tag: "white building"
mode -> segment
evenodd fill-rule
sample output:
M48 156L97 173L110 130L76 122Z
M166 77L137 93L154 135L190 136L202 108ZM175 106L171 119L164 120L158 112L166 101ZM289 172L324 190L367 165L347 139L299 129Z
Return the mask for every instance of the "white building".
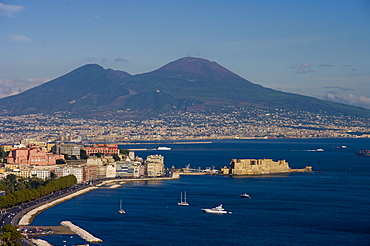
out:
M83 181L83 168L81 167L64 167L60 168L55 168L54 171L57 177L58 178L70 175L72 174L73 175L77 178L77 182L80 183Z

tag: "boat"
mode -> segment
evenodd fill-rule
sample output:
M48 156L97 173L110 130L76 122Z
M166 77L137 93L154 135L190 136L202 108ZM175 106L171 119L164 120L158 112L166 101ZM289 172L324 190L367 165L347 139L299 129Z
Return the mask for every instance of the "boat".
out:
M239 196L242 198L250 198L250 195L249 195L245 193Z
M233 212L229 212L224 209L221 203L220 205L214 208L208 209L210 208L200 209L207 213L222 214L230 213L230 214Z
M158 147L157 150L171 150L171 148L169 147L160 146L162 147Z
M188 206L189 205L186 201L186 192L184 192L184 202L183 200L182 191L180 197L180 202L177 204L180 206Z
M358 150L356 153L356 155L361 156L370 156L370 150Z
M324 149L319 148L315 150L318 151L321 152L319 151L324 151Z
M120 210L119 208L118 213L122 213L121 214L125 213L125 210L122 209L122 198L120 201Z

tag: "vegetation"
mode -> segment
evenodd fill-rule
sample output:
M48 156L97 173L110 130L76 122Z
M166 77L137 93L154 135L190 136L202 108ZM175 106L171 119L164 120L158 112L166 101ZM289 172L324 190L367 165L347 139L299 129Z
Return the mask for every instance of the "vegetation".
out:
M20 204L24 202L28 202L57 191L68 188L77 183L77 179L74 175L70 175L59 178L59 179L43 181L43 180L36 178L31 178L27 179L18 177L10 173L5 179L1 180L0 184L0 188L6 191L6 195L0 197L0 208L4 208L9 207Z
M23 245L18 241L22 238L22 236L21 232L16 229L19 229L15 226L10 224L6 225L5 225L1 228L0 239L1 246L19 246Z
M129 155L129 150L123 149L119 149L120 154L125 155L125 156Z
M85 150L81 149L80 152L80 159L88 159L88 155L87 155Z

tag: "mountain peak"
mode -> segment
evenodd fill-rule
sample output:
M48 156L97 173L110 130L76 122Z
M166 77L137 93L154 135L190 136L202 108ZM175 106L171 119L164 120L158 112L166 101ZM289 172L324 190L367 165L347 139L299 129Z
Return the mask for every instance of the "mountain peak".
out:
M210 61L202 58L188 57L184 57L172 62L171 62L155 71L162 72L166 71L168 72L185 73L189 73L208 77L211 73L223 79L230 76L239 77L239 76L232 72L215 62Z

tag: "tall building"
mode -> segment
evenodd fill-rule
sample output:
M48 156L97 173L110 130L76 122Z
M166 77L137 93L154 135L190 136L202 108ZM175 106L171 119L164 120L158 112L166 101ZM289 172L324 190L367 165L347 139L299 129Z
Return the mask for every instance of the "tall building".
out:
M148 155L145 161L145 175L149 177L156 177L163 176L164 172L164 157L161 155L156 154L156 155Z

